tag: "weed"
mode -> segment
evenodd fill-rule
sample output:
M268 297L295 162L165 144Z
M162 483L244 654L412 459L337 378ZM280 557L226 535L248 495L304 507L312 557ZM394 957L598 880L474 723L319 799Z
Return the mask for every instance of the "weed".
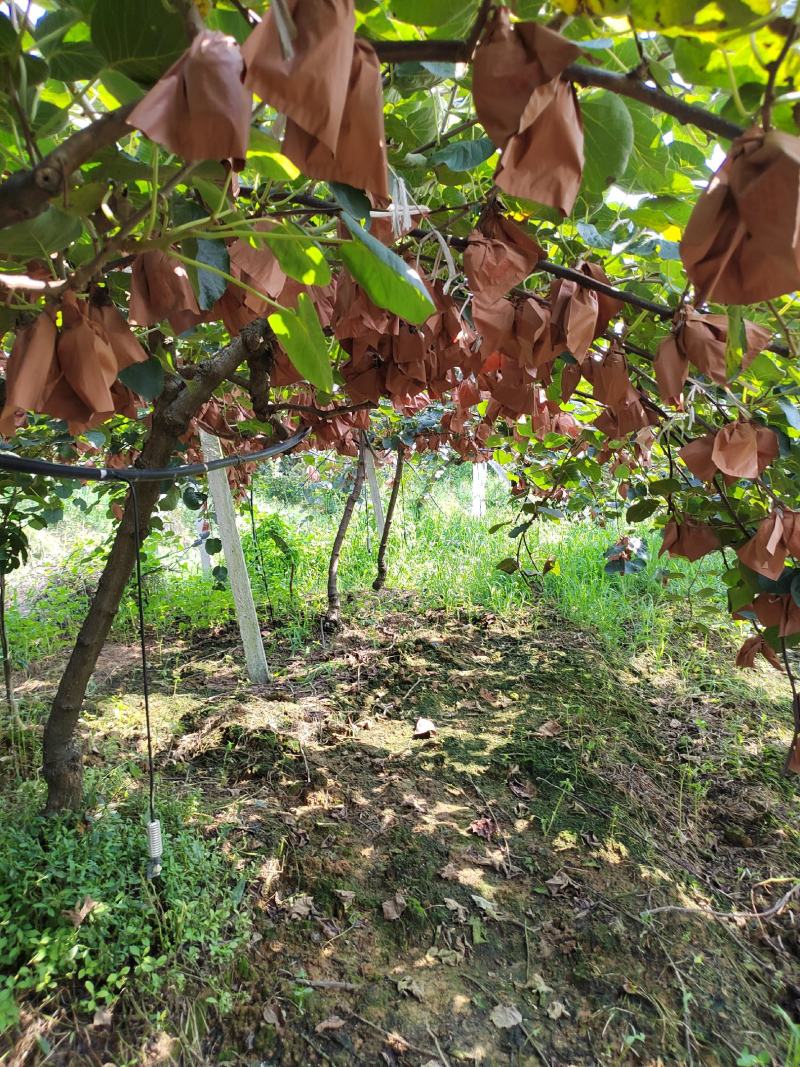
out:
M167 844L161 881L149 883L144 876L144 838L140 796L134 794L118 805L97 795L95 778L89 773L87 784L92 813L85 821L67 817L49 820L35 814L41 803L34 786L19 789L0 826L0 854L5 858L0 873L0 1034L16 1021L18 998L32 993L42 1001L67 984L79 1009L91 1012L114 1003L126 989L135 987L136 996L146 999L182 991L201 978L206 989L227 997L221 976L248 934L249 919L238 907L237 887L227 862L202 835L195 798L187 794L179 801L165 800L161 809Z

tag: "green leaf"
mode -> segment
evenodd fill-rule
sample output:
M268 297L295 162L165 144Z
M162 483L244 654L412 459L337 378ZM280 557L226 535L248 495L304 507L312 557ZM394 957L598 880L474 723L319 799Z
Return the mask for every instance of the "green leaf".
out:
M186 256L230 274L230 260L226 244L222 239L200 238L192 238L181 243ZM227 280L216 273L187 265L187 270L196 292L200 309L209 310L224 293L227 287Z
M0 230L0 253L29 259L42 256L46 257L55 252L65 249L81 235L82 225L80 218L50 205L43 213L34 218Z
M18 36L11 20L6 14L0 12L0 58L11 58L15 56L19 45Z
M585 140L585 163L582 184L591 191L602 191L626 172L634 141L634 132L631 114L620 97L612 93L602 91L581 100Z
M218 554L222 549L222 543L220 539L215 537L210 537L205 540L204 546L208 555Z
M118 373L118 379L145 400L152 401L159 396L164 386L164 373L161 363L154 356L144 362L133 364Z
M51 77L57 80L68 82L91 80L95 77L104 65L104 58L95 48L90 41L82 41L66 42L62 41L54 48L43 52L48 63Z
M143 96L141 86L130 78L118 71L108 68L104 68L99 75L101 83L116 100L121 105L137 102Z
M421 324L435 312L435 307L421 279L415 270L397 255L368 233L347 213L342 214L343 221L355 239L342 245L340 251L343 262L354 278L364 289L375 304L391 311L412 324Z
M327 393L333 390L332 372L327 343L313 305L306 293L300 293L296 312L286 308L268 315L269 324L297 371L308 381Z
M200 510L205 502L206 498L205 495L198 493L197 489L193 486L189 485L183 490L182 498L184 505L190 510Z
M215 566L212 571L212 575L218 583L224 583L228 577L228 571L226 567L221 565Z
M728 306L728 334L726 346L726 368L729 379L738 375L747 346L747 342L743 309L741 305Z
M417 26L428 27L440 27L457 17L465 13L465 9L469 9L468 15L477 10L478 5L477 0L473 0L465 4L463 0L393 0L390 6L394 16L401 21Z
M252 128L251 132L246 165L248 169L254 170L261 176L274 181L292 181L298 177L300 172L293 162L281 153L280 146L276 140L257 128Z
M369 229L371 218L370 219L371 206L369 200L362 191L344 183L329 182L329 187L334 197L341 207L360 222L366 224L365 228Z
M166 6L161 0L96 0L91 19L91 34L94 45L105 58L107 65L136 81L146 84L153 84L169 66L177 60L186 49L187 43L183 20L175 8Z
M673 478L664 478L655 480L650 483L649 487L651 494L662 496L667 496L681 490L681 485L680 480Z
M642 521L650 516L661 506L660 501L648 498L639 501L627 509L626 516L627 521L633 523Z
M788 399L783 397L777 400L778 405L785 416L788 424L795 430L800 431L800 409Z
M255 236L257 241L267 244L277 259L284 272L296 280L306 285L325 286L331 281L330 268L321 248L296 225L285 220L268 231L259 231Z
M507 574L512 574L519 570L519 565L516 559L512 557L506 557L500 561L495 565L497 570Z
M444 164L454 171L461 172L472 170L491 157L497 151L496 147L487 136L476 140L453 141L436 150L430 155L429 159L432 164Z

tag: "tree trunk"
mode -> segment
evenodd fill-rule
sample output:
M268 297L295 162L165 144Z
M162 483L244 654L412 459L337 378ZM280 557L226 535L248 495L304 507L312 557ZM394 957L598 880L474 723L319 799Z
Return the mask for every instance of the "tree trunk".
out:
M83 623L51 708L43 739L43 774L49 790L44 812L51 814L65 809L76 810L81 807L83 778L81 748L75 732L86 689L114 619L135 563L134 511L129 497L97 590ZM224 349L198 366L188 385L170 378L153 412L151 429L139 460L141 467L161 468L167 465L180 435L186 432L190 421L215 390L239 365L269 342L269 332L263 320L257 320L243 329L239 337ZM161 482L137 482L137 495L142 539L149 533L149 523L160 495Z
M328 574L327 594L328 604L327 610L323 618L323 627L331 631L337 629L340 624L340 600L338 590L338 568L341 549L357 502L361 493L365 476L365 466L364 459L365 443L362 431L361 444L355 474L354 483L346 502L331 552Z
M376 592L383 588L387 575L386 552L394 514L401 484L404 464L404 452L401 444L397 451L397 456L394 479L388 504L378 554L376 579L373 583L373 588Z
M96 593L85 617L53 702L43 737L43 772L48 788L45 811L48 815L64 809L77 810L81 807L83 786L81 745L76 735L76 728L86 689L117 612L125 588L135 564L134 511L129 497ZM141 455L141 466L160 468L166 466L177 443L176 439L154 418L153 428ZM161 482L139 482L136 489L139 509L142 538L147 535L150 520L161 492Z

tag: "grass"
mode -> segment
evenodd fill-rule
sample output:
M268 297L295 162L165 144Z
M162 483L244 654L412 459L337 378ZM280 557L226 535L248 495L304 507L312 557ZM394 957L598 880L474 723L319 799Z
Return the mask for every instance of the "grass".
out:
M555 606L566 619L599 634L609 647L633 656L645 649L667 660L706 639L730 645L739 629L727 619L720 564L713 559L696 564L657 558L660 535L646 534L650 556L644 573L622 578L604 573L604 551L630 528L605 528L584 519L555 524L542 519L528 534L531 556L540 568L547 559L556 565L530 588L523 578L496 570L496 562L517 550L505 529L489 532L510 517L502 486L492 480L488 515L476 519L467 514L465 476L459 472L423 497L414 494L417 476L407 478L389 545L389 586L417 594L424 604L452 610L480 607L501 614L524 613L540 598ZM323 605L328 558L339 517L335 495L327 491L321 501L275 500L276 481L260 492L256 512L260 557L255 554L246 508L242 530L256 598L263 618L280 620L283 638L302 643L312 631ZM59 537L50 532L34 549L33 563L10 583L12 602L8 623L10 643L16 663L22 666L56 651L73 640L104 559L107 531L101 527L87 537L70 507ZM189 634L225 625L235 618L230 589L200 575L192 544L194 512L169 514L178 539L161 534L145 565L147 622L156 635ZM369 513L359 507L341 557L339 584L345 597L369 587L374 577L377 536ZM136 623L132 589L124 600L116 628L117 635L129 633Z

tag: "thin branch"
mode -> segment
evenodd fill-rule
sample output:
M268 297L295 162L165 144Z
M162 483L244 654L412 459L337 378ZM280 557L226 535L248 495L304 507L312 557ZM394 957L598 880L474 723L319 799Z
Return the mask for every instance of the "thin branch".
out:
M687 124L726 139L733 139L743 134L743 128L707 110L670 96L656 87L628 74L620 74L581 64L573 64L564 69L562 79L584 87L602 88L620 95L642 102ZM470 62L474 48L470 40L430 40L421 41L370 41L382 63L417 62Z
M772 63L767 64L768 76L761 112L763 129L769 131L772 124L772 111L774 103L777 77L780 69L798 34L798 25L793 22L778 56Z
M125 121L135 105L128 104L104 115L96 121L77 131L44 158L33 169L15 172L0 184L0 229L40 214L47 206L50 200L64 192L70 175L104 148L114 143L131 132Z
M762 912L738 911L726 912L703 908L668 905L646 910L640 914L647 917L664 912L676 912L684 914L695 914L715 918L750 921L775 918L800 891L800 883L797 883L774 904L769 908Z
M379 547L377 563L377 576L373 583L373 590L380 591L385 583L387 573L386 560L386 552L394 514L402 479L404 460L404 448L402 443L398 446L394 479L384 522L384 526Z

